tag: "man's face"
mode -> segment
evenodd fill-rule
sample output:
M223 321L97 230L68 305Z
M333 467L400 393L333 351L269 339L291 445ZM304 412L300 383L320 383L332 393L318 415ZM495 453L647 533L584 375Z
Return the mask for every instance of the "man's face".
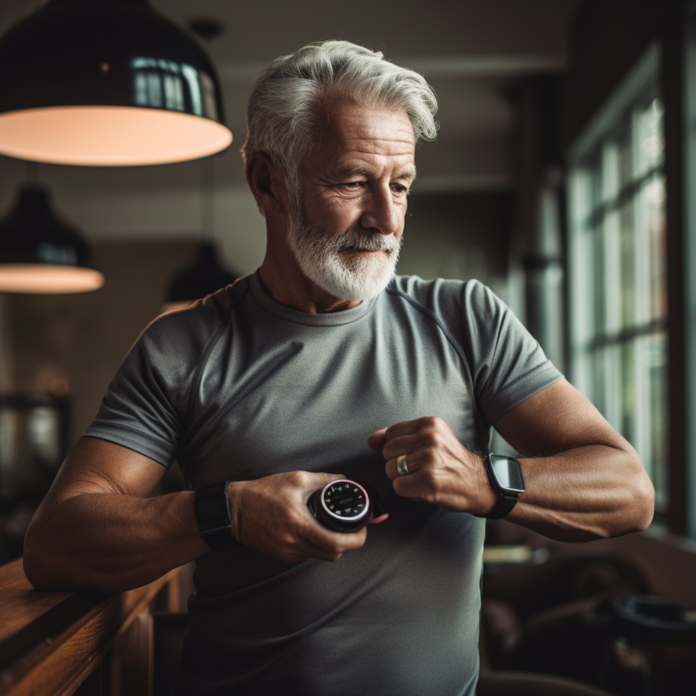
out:
M365 107L348 100L334 99L321 107L316 145L302 163L299 174L299 200L293 201L288 234L288 242L304 274L322 289L338 299L362 300L377 295L393 277L403 234L408 190L415 176L415 141L412 126L406 113L377 107Z

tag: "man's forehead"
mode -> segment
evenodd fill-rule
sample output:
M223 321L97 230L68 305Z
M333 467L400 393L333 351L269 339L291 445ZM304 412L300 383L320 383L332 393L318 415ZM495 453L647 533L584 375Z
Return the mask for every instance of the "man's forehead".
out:
M332 163L331 169L331 173L339 178L348 178L354 176L362 176L366 178L371 178L375 173L375 168L369 160L369 159L353 153L348 153L348 157L339 160ZM412 158L405 155L393 161L394 169L391 176L396 179L403 179L414 180L416 176L416 168Z
M388 157L400 169L407 170L409 165L413 168L415 148L415 138L410 120L405 111L375 106L367 106L344 99L333 99L321 105L317 120L316 142L319 146L318 150L331 161L331 167L349 170L359 168L362 164L367 166L376 158Z
M319 106L316 120L320 137L324 139L337 137L348 142L358 140L401 142L415 147L415 139L412 125L407 113L400 109L360 104L350 99L334 97L325 101Z

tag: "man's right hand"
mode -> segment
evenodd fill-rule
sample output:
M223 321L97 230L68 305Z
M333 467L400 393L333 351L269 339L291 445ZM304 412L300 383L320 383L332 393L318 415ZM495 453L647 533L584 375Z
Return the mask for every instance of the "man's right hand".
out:
M32 521L25 539L24 568L29 580L36 589L94 589L109 593L127 590L149 583L171 570L210 552L210 548L200 535L194 511L194 491L184 491L158 496L150 495L166 470L161 464L132 450L101 439L88 437L81 439L68 456ZM254 481L232 483L229 487L235 529L241 542L283 560L294 562L311 557L336 561L345 551L360 548L365 542L366 530L353 534L338 534L325 529L316 521L307 507L308 498L315 489L341 477L336 475L296 472L271 476Z
M338 561L344 552L361 548L366 541L367 528L351 534L335 533L323 527L313 516L308 508L308 501L314 491L332 481L344 478L340 475L298 471L267 476L256 480L229 483L228 494L231 506L234 535L240 543L287 562L297 562L312 558L330 561Z

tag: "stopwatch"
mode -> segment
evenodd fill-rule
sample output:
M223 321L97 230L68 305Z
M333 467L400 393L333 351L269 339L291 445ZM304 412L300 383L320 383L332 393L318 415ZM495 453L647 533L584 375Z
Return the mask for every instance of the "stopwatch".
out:
M372 517L372 502L365 488L360 483L345 479L333 481L313 493L308 504L309 509L319 522L332 531L344 533L354 533L366 526Z

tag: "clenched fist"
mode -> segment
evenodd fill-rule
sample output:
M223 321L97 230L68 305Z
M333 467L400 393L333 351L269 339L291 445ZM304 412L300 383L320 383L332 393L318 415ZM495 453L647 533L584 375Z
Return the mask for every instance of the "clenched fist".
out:
M400 496L437 505L447 510L483 515L489 513L497 503L498 497L491 485L481 456L472 453L461 444L447 424L439 417L425 417L401 422L373 433L368 439L369 446L376 451L381 451L386 461L386 473L393 482L394 491ZM406 455L408 473L403 476L397 472L397 459L402 455Z

